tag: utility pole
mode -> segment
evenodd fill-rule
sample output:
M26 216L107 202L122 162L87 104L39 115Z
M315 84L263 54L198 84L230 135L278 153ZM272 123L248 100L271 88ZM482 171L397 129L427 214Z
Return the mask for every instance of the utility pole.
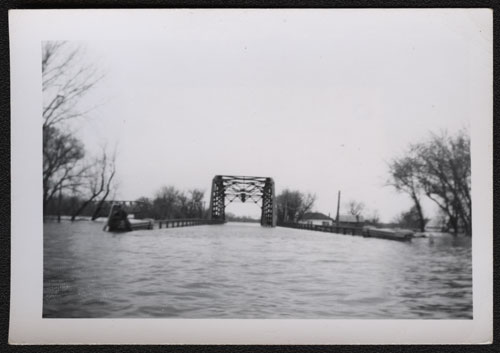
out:
M339 189L338 194L337 210L336 217L336 225L338 229L339 226L339 218L340 202L341 192Z

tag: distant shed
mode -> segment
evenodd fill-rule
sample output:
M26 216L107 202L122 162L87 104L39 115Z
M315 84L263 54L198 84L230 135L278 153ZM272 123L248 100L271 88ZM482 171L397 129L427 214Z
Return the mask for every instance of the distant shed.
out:
M324 214L323 214L319 212L308 212L310 213L305 213L302 217L298 222L302 224L317 225L328 226L332 226L334 223L333 219Z

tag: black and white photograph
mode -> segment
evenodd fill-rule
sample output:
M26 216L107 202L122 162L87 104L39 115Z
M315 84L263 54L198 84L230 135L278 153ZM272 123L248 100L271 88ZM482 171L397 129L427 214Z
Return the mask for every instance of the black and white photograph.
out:
M13 201L13 210L28 199L38 208L27 213L37 220L36 246L15 263L15 251L28 241L23 225L13 226L13 268L26 273L30 257L38 269L34 283L38 319L51 325L81 319L174 319L183 325L199 319L277 322L350 322L367 320L368 325L443 325L450 321L462 328L486 321L483 337L487 337L492 272L478 271L492 264L491 193L492 65L492 15L487 9L367 10L194 10L120 11L45 11L17 12L11 27L11 61L29 59L18 85L13 81L13 97L22 97L13 108L13 145L29 144L29 152L14 152L13 166L34 155L38 163L19 172L24 195ZM34 97L28 105L20 89L30 81L26 96ZM25 23L35 17L33 29L25 30ZM130 21L134 33L124 30ZM103 24L92 25L100 15Z

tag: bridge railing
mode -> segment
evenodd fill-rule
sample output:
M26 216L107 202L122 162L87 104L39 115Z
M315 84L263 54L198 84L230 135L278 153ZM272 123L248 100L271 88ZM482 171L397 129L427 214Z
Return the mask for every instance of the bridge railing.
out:
M200 219L166 219L164 220L157 220L156 222L161 230L162 227L168 228L183 227L189 226L208 225L221 224L226 223L222 220Z
M344 234L358 235L362 235L362 226L358 225L342 224L329 226L325 225L317 225L304 223L288 222L280 222L277 226L299 229L327 232L333 233Z

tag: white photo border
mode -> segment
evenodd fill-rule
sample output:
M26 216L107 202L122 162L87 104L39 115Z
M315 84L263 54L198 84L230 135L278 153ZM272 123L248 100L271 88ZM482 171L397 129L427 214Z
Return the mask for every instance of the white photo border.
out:
M10 33L11 94L11 230L11 296L9 342L13 344L415 344L443 344L490 343L493 338L493 191L492 187L493 163L493 52L471 52L477 68L471 92L476 96L478 105L474 107L475 116L471 119L472 191L474 209L473 234L482 234L473 238L473 320L232 320L210 319L199 320L181 319L42 319L43 285L43 234L42 211L42 152L41 115L42 101L40 60L41 42L45 40L124 40L159 39L172 34L164 24L166 18L180 24L190 23L195 31L199 16L210 16L229 25L237 23L239 17L263 13L284 15L306 10L320 17L329 11L440 11L443 16L458 12L485 33L492 49L492 10L486 9L367 9L355 10L295 9L252 10L238 9L209 10L175 9L171 10L13 10L9 11Z

